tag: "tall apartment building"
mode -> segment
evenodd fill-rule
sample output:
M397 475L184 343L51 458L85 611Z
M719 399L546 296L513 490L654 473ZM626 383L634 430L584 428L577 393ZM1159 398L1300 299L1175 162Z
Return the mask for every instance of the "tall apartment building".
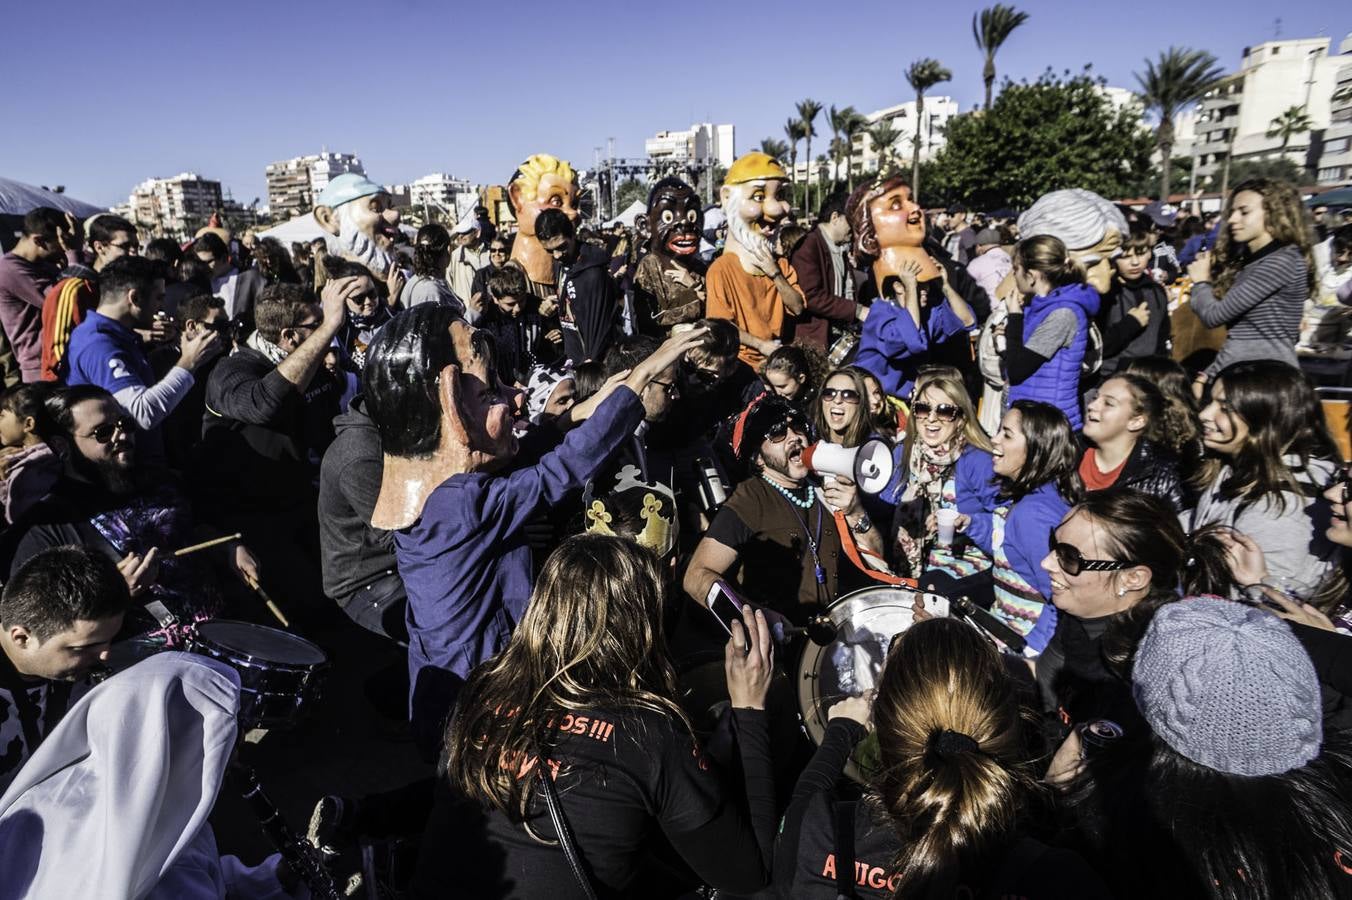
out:
M1330 109L1330 124L1323 136L1323 144L1317 170L1317 180L1319 184L1334 185L1352 182L1352 61L1338 69Z
M211 214L222 207L221 182L202 178L194 173L181 173L169 178L151 178L136 186L129 197L127 211L133 223L157 235L186 237L204 224Z
M1343 40L1336 55L1329 55L1330 39L1325 37L1270 41L1245 49L1240 70L1222 79L1202 100L1198 108L1196 150L1199 155L1198 175L1218 180L1227 157L1234 161L1286 157L1305 169L1317 166L1320 142L1331 125L1332 99L1340 71L1352 61L1352 36ZM1291 136L1284 146L1282 137L1267 134L1274 120L1293 107L1302 108L1310 118L1311 129Z
M713 160L716 164L725 168L730 167L736 157L734 124L698 123L683 131L663 131L645 140L645 153L651 160L678 162Z
M266 171L269 210L274 219L291 218L310 211L314 205L314 198L319 195L334 177L349 172L365 174L363 162L353 154L325 152L268 164Z
M920 159L929 160L946 142L946 127L950 119L959 114L960 104L949 96L926 96L924 107L924 119L921 124L920 141ZM900 134L889 150L892 160L910 160L916 135L917 102L911 101L868 113L866 129L885 122L889 123ZM851 163L856 174L878 171L881 161L881 152L867 132L862 130L853 136ZM800 179L807 176L808 163L800 159L797 170ZM820 137L813 150L820 144L824 153L830 142L829 131L823 141Z

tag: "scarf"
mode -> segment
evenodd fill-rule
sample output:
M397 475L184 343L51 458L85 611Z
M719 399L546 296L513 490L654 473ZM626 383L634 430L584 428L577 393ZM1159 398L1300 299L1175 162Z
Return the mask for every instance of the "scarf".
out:
M534 424L540 424L540 418L557 385L564 380L573 377L567 366L567 360L556 364L546 365L537 365L531 370L527 383L527 408L529 420Z
M925 546L936 536L928 527L929 513L942 507L944 485L965 445L965 436L959 431L947 447L932 448L917 439L909 460L909 480L900 502L909 504L921 499L918 519L922 540L913 539L900 541L910 564L910 571L914 574L920 572L921 556Z
M276 365L285 359L287 354L279 345L262 337L259 332L255 329L246 340L245 344L263 354L271 362Z

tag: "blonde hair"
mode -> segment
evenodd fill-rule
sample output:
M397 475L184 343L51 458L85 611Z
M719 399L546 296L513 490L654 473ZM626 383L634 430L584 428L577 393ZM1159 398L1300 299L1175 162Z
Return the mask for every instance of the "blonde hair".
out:
M1028 723L1013 683L996 650L975 629L956 619L938 618L919 622L900 635L884 666L873 707L881 764L872 781L872 800L891 821L903 847L894 863L897 896L951 896L962 875L986 870L1011 839L1023 805L1039 791L1026 757L1022 729Z
M960 372L952 366L931 366L922 369L914 385L910 403L912 407L928 388L935 387L944 393L961 411L963 418L963 439L966 446L974 446L989 453L993 448L988 436L979 423L977 414ZM918 437L917 417L912 413L907 417L904 451L903 468L909 471L912 450L917 445Z
M1213 255L1213 285L1217 297L1224 297L1242 268L1246 245L1233 240L1225 223L1231 215L1236 197L1243 191L1261 195L1265 222L1265 229L1275 242L1292 245L1299 250L1307 265L1307 292L1313 293L1317 277L1317 269L1312 256L1311 223L1297 190L1288 183L1259 178L1243 181L1232 190L1226 204Z
M548 154L533 154L520 164L510 180L514 184L519 182L522 199L536 198L540 180L546 174L556 174L568 181L576 183L577 178L576 173L568 162Z
M1086 271L1083 265L1070 255L1063 241L1054 236L1045 234L1026 238L1015 247L1014 264L1028 272L1042 272L1053 288L1075 283L1083 283L1086 279Z

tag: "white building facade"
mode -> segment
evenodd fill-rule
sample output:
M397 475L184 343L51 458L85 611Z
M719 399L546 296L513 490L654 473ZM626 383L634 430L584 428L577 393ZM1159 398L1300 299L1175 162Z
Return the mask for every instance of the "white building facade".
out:
M130 195L126 209L132 222L154 234L183 237L201 227L212 214L222 208L221 182L203 178L195 173L181 173L168 178L151 178L137 185Z
M697 123L682 131L663 131L645 140L645 155L656 162L680 163L710 161L725 168L730 167L736 157L734 124Z
M266 168L269 210L275 219L291 218L309 211L313 208L314 200L335 176L349 172L366 174L361 160L353 154L324 152L271 163Z
M886 151L889 161L910 161L916 137L917 102L912 100L866 114L867 129L887 121L898 133L898 137ZM920 133L920 160L930 160L946 142L946 125L960 110L959 102L948 96L925 97ZM867 131L862 130L853 137L851 164L855 173L860 174L878 171L883 159L883 148L877 148ZM797 167L800 178L807 176L808 161L800 160ZM824 150L830 143L829 131L821 142ZM843 172L836 176L843 177Z

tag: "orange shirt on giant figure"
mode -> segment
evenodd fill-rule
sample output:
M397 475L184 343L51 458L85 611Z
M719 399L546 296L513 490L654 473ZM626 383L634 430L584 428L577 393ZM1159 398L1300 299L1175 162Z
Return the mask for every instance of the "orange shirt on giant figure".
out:
M779 344L785 329L785 317L800 315L805 307L794 270L785 260L775 258L768 236L792 208L787 196L786 173L772 157L754 151L736 160L728 171L719 194L728 229L725 252L710 265L706 277L706 316L732 321L739 328L742 347L738 356L756 370Z
M512 246L511 259L521 264L539 296L544 297L554 293L554 258L540 244L535 235L535 222L539 214L546 209L561 209L573 223L578 220L579 212L577 205L579 192L576 173L568 162L547 154L534 154L524 161L512 176L508 186L508 194L519 229Z

